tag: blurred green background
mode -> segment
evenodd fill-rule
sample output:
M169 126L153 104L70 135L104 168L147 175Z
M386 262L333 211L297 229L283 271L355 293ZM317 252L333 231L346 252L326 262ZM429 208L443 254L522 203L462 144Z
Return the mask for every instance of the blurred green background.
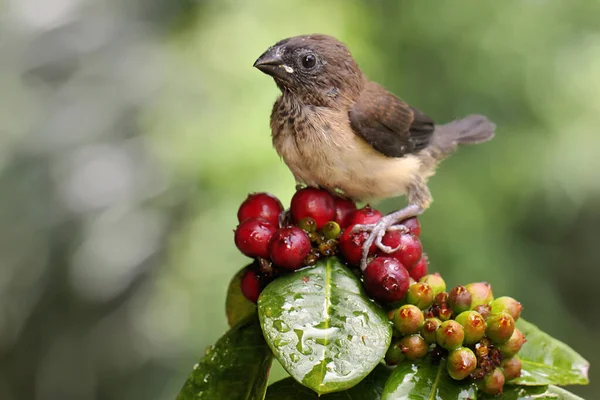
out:
M479 280L491 281L496 294L511 295L525 303L524 317L575 348L592 362L591 385L572 389L590 400L600 391L596 366L600 363L598 297L600 250L600 2L591 0L419 1L342 1L44 0L6 0L0 3L0 322L0 399L173 399L194 363L227 328L223 307L227 280L248 261L232 244L237 208L248 192L269 191L288 203L295 186L291 175L271 147L268 118L277 90L271 79L252 68L253 61L270 45L286 36L317 32L331 34L346 42L366 74L440 122L471 113L485 114L498 124L496 140L481 146L464 148L442 165L430 186L436 202L422 218L424 246L431 258L431 270L441 272L450 285ZM387 212L403 204L403 199L391 199L376 205Z

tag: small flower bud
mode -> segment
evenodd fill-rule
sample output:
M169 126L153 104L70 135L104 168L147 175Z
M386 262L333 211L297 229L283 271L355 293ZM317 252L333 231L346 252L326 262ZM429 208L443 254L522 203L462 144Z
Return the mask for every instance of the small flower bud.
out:
M419 282L412 285L409 288L406 299L407 303L414 305L420 309L425 309L429 307L433 304L434 298L434 294L432 289L428 284Z
M463 344L464 336L464 330L460 324L453 320L449 320L442 323L436 332L436 340L437 344L444 348L448 350L453 350L459 347Z
M481 384L480 389L485 393L491 395L496 395L502 393L505 380L505 378L500 368L495 368L492 372L484 376L483 380Z
M459 314L455 319L464 329L465 336L464 339L464 343L468 345L474 344L480 341L485 334L486 328L486 324L484 318L480 314L475 311L469 310L470 311L465 311Z
M448 293L446 292L441 292L436 295L435 296L435 304L440 305L447 305L448 295Z
M519 302L513 298L506 296L502 296L492 301L490 305L492 314L496 314L502 312L508 312L512 317L516 322L520 316L523 307L520 302Z
M442 323L442 321L435 317L433 318L427 318L424 323L420 330L421 335L423 336L427 343L436 343L436 332Z
M455 314L459 314L463 312L471 309L471 305L472 297L470 292L463 286L460 285L453 288L450 292L448 298L448 304L453 310Z
M326 238L329 239L336 239L340 236L341 232L341 229L338 223L334 221L329 221L325 223L321 229L321 231Z
M430 274L422 277L419 282L428 284L431 288L433 290L434 296L442 292L445 292L446 288L446 284L445 282L439 273L433 273L435 274Z
M298 223L298 227L299 227L308 233L315 232L317 228L316 227L316 220L310 217L303 217Z
M515 327L514 320L510 314L504 312L497 314L492 314L486 321L487 327L486 334L491 340L497 344L502 344L506 342L510 339L513 334Z
M397 340L393 340L385 356L385 360L386 364L391 366L396 365L400 363L406 359L402 351L402 346L399 339L395 339Z
M511 337L504 343L498 346L499 350L501 351L503 356L507 358L516 355L520 350L526 341L525 337L521 331L517 328L515 328Z
M405 335L417 333L423 324L424 322L424 318L423 314L419 308L413 305L408 304L401 307L395 313L393 322L395 327L400 333Z
M477 359L473 351L465 347L459 347L449 353L447 361L447 370L450 377L456 380L461 380L467 378L475 369L477 365Z
M472 309L482 315L483 318L486 319L491 315L491 307L488 305L480 305L475 307Z
M515 356L508 358L504 359L501 364L501 368L505 378L507 382L517 378L521 376L522 365L521 361L519 357L515 355Z
M442 321L445 321L451 319L452 315L452 310L449 306L445 305L439 307L438 316Z
M486 305L493 301L493 295L491 285L486 282L477 282L475 283L471 283L465 286L467 290L471 295L471 309L472 309L480 305Z
M412 335L406 336L399 341L402 347L402 352L408 360L415 360L424 357L427 353L428 349L428 345L424 339L418 334L414 334Z

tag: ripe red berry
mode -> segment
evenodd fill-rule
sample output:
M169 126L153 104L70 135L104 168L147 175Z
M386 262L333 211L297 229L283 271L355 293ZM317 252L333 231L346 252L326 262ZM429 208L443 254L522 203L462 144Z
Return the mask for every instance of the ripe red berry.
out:
M418 281L419 280L428 273L428 260L427 255L423 254L420 260L411 268L410 267L409 273L412 278Z
M278 266L285 269L294 270L303 266L305 257L311 252L311 242L306 232L299 228L294 226L290 226L279 230L274 234L269 243L268 249L272 261Z
M413 217L407 219L400 222L400 224L405 226L409 231L409 233L410 233L416 236L420 236L421 230L420 222L419 221L417 217Z
M277 226L279 221L279 216L283 209L281 202L273 195L266 193L252 193L254 194L249 194L245 201L240 206L237 216L240 223L250 218L263 218Z
M244 296L250 301L256 303L260 294L262 290L262 286L261 277L259 273L253 269L247 269L241 280L241 290Z
M316 222L317 229L320 229L327 221L334 220L336 213L335 200L331 194L326 191L308 187L297 191L292 198L290 208L291 214L295 222L299 222L302 218L309 217L313 218Z
M413 266L418 262L422 255L422 246L420 240L416 236L409 234L405 234L398 230L391 230L386 232L382 239L382 244L394 248L398 248L398 250L390 254L384 254L396 258L410 271Z
M363 276L364 283L367 293L376 300L385 303L390 303L400 301L405 297L409 287L409 275L406 269L397 259L390 257L377 257L368 264Z
M235 231L234 241L239 250L248 257L259 257L268 258L269 254L268 247L269 241L277 229L276 225L263 218L251 218L242 222Z
M370 205L366 205L366 206L351 213L348 217L348 224L374 224L378 222L383 216L381 212L377 210L370 207Z
M349 225L343 232L339 239L339 243L338 247L341 254L349 264L358 266L361 262L363 245L370 235L367 231L358 231L354 232L352 231L355 225ZM373 254L377 248L373 244L369 250L369 254Z
M338 223L342 229L350 225L349 217L356 209L355 203L350 200L340 197L335 197L334 199L336 208L334 221Z

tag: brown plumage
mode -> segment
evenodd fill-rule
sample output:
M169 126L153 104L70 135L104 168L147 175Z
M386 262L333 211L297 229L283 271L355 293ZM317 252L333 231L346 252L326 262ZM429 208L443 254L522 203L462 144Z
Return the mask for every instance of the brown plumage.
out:
M380 239L387 228L401 220L420 213L430 205L432 199L426 183L440 161L454 151L458 144L471 144L487 141L493 137L495 125L482 116L474 115L443 125L435 125L431 118L406 103L364 75L344 44L332 37L324 35L306 35L285 39L271 46L253 65L273 78L283 94L275 102L271 116L271 127L274 147L292 172L297 182L340 192L356 201L407 195L409 207L388 215L376 226L367 228L373 230L368 245L374 242L385 251L393 250L382 245Z

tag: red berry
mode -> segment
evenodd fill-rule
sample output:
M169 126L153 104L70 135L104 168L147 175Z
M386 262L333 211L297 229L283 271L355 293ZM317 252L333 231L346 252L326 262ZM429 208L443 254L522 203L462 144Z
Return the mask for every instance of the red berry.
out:
M244 221L239 225L235 231L234 241L239 250L248 257L259 257L268 258L269 254L268 247L269 241L277 229L276 225L263 218L252 218Z
M348 218L348 224L374 224L378 222L382 217L382 213L377 210L370 207L370 205L366 205L366 206L351 213Z
M342 229L346 227L350 224L349 216L355 211L356 211L356 207L355 203L348 199L340 197L336 197L334 198L336 210L335 217L334 221L338 223Z
M280 201L272 195L267 193L252 193L254 194L249 194L245 201L240 205L237 216L240 223L250 218L263 218L278 226L280 212L281 213L283 211L283 207Z
M336 213L335 201L332 195L326 191L308 187L297 191L292 198L290 209L293 219L297 222L306 217L311 217L316 221L318 230L328 221L334 220Z
M428 274L428 259L427 257L424 253L423 255L419 261L411 268L408 271L411 277L417 281L421 279L424 276Z
M382 244L394 248L398 248L398 250L389 254L381 254L386 255L396 258L405 266L410 270L418 261L421 257L422 253L422 246L420 240L414 235L403 233L399 230L391 230L386 232L382 239Z
M390 303L400 301L404 298L409 288L409 275L406 269L397 259L390 257L377 257L368 264L363 276L364 283L366 290L371 297L378 301L385 303Z
M410 233L416 236L420 236L421 230L420 222L419 221L417 217L413 217L407 219L400 222L400 224L405 226L409 231L409 233Z
M369 232L365 231L360 231L352 232L355 225L349 225L343 232L339 239L338 247L341 254L349 264L356 265L356 266L360 264L362 257L362 253L363 245L369 236ZM369 254L373 254L377 248L373 244L369 251Z
M311 243L308 235L301 229L292 225L291 227L283 228L279 230L274 234L269 243L269 253L272 261L278 266L286 269L293 270L297 269L303 266L305 257L311 252Z
M247 269L241 280L241 290L244 296L250 301L256 303L260 294L262 290L261 278L260 274L256 271L252 269Z

